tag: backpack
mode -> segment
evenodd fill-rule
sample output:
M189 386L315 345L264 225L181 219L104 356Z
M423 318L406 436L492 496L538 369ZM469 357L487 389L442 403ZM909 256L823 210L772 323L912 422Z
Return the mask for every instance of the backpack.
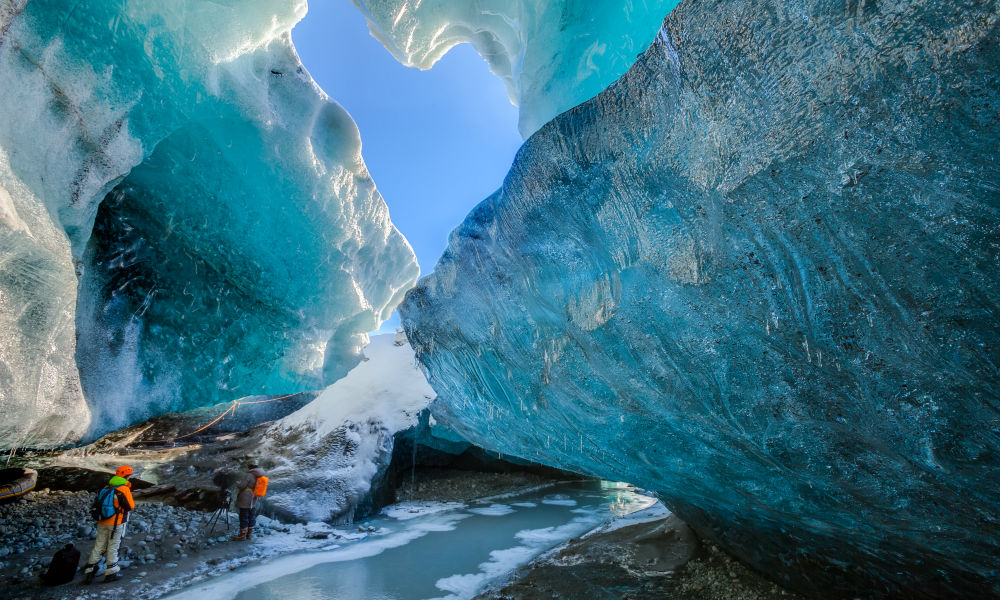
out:
M265 476L261 476L256 479L253 490L253 496L258 498L265 496L269 479Z
M117 511L114 505L115 491L111 486L107 486L98 491L91 508L91 516L96 521L104 520L115 516Z
M47 570L41 577L44 584L52 586L68 583L74 579L79 563L81 556L81 552L70 543L55 553Z

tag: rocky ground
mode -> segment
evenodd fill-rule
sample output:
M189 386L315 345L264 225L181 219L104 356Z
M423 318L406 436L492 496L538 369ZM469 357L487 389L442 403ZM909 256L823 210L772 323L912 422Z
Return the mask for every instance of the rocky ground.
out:
M0 600L25 599L99 598L114 600L151 600L216 574L291 551L323 547L333 539L368 535L356 526L286 525L263 516L258 522L259 537L251 542L230 541L227 536L236 531L235 513L227 532L224 522L213 531L207 529L211 513L167 505L156 499L138 499L120 552L124 578L116 583L82 585L82 574L73 583L51 588L43 587L38 580L56 550L71 542L82 552L81 566L94 544L95 531L88 513L93 492L36 490L21 501L0 506ZM616 600L650 598L693 600L792 600L797 597L781 589L711 545L702 543L681 521L671 517L597 532L570 541L515 572L511 577L478 596L476 600ZM556 481L533 473L485 473L440 469L417 469L414 479L405 481L396 493L398 501L434 500L467 502L550 485Z
M228 540L237 528L236 513L230 513L228 528L223 518L215 528L209 528L211 513L139 500L129 520L120 553L123 579L115 583L82 585L82 574L72 583L50 588L40 585L38 575L45 570L54 552L71 542L81 551L81 567L93 547L96 531L89 514L92 492L35 490L18 502L0 505L0 599L30 599L86 598L90 597L139 599L159 597L210 572L232 568L293 549L304 549L326 543L331 537L350 535L351 531L323 527L283 524L261 516L254 533L260 535L249 543Z

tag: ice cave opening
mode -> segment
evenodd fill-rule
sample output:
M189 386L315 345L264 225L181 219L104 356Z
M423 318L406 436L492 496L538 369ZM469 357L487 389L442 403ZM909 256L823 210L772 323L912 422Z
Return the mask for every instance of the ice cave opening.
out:
M416 254L422 275L430 273L446 246L448 236L477 202L499 188L522 141L517 129L518 109L509 99L502 80L490 72L489 65L468 42L452 48L428 71L401 64L371 33L364 13L348 1L312 3L306 16L291 30L297 53L316 83L347 111L359 127L363 159L389 209L393 224L404 234ZM400 323L395 314L380 330L393 331Z
M1000 137L1000 0L739 0L593 2L582 0L370 0L304 1L185 2L0 0L0 445L16 465L44 469L34 499L0 507L12 549L0 546L1 592L21 588L56 534L89 543L92 530L31 514L35 509L81 514L95 482L127 458L141 475L135 491L190 504L157 508L184 539L161 545L164 523L136 516L152 542L133 567L227 543L194 535L218 473L259 459L274 477L268 532L306 551L378 531L334 532L330 525L373 514L393 498L407 472L417 499L417 465L536 468L632 483L653 492L705 545L805 596L884 598L999 597L1000 391L1000 172L995 168ZM465 474L462 502L483 501L492 482ZM443 476L430 501L444 503L456 486Z

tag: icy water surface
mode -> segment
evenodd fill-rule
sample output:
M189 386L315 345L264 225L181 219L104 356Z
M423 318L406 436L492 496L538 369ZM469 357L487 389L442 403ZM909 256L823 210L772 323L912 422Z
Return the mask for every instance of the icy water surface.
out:
M622 484L606 482L582 482L555 486L490 502L466 505L457 503L409 503L390 506L378 517L359 524L377 531L361 541L333 544L324 551L287 556L250 569L243 569L181 592L175 598L201 598L251 600L386 600L467 599L492 581L571 537L578 536L612 518L650 506L655 501Z

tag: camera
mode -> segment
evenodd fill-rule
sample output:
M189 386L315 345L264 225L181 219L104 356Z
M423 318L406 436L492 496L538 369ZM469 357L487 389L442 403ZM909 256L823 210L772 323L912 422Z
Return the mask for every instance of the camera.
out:
M228 509L231 503L232 497L232 492L227 489L220 489L217 498L217 508L229 510Z

